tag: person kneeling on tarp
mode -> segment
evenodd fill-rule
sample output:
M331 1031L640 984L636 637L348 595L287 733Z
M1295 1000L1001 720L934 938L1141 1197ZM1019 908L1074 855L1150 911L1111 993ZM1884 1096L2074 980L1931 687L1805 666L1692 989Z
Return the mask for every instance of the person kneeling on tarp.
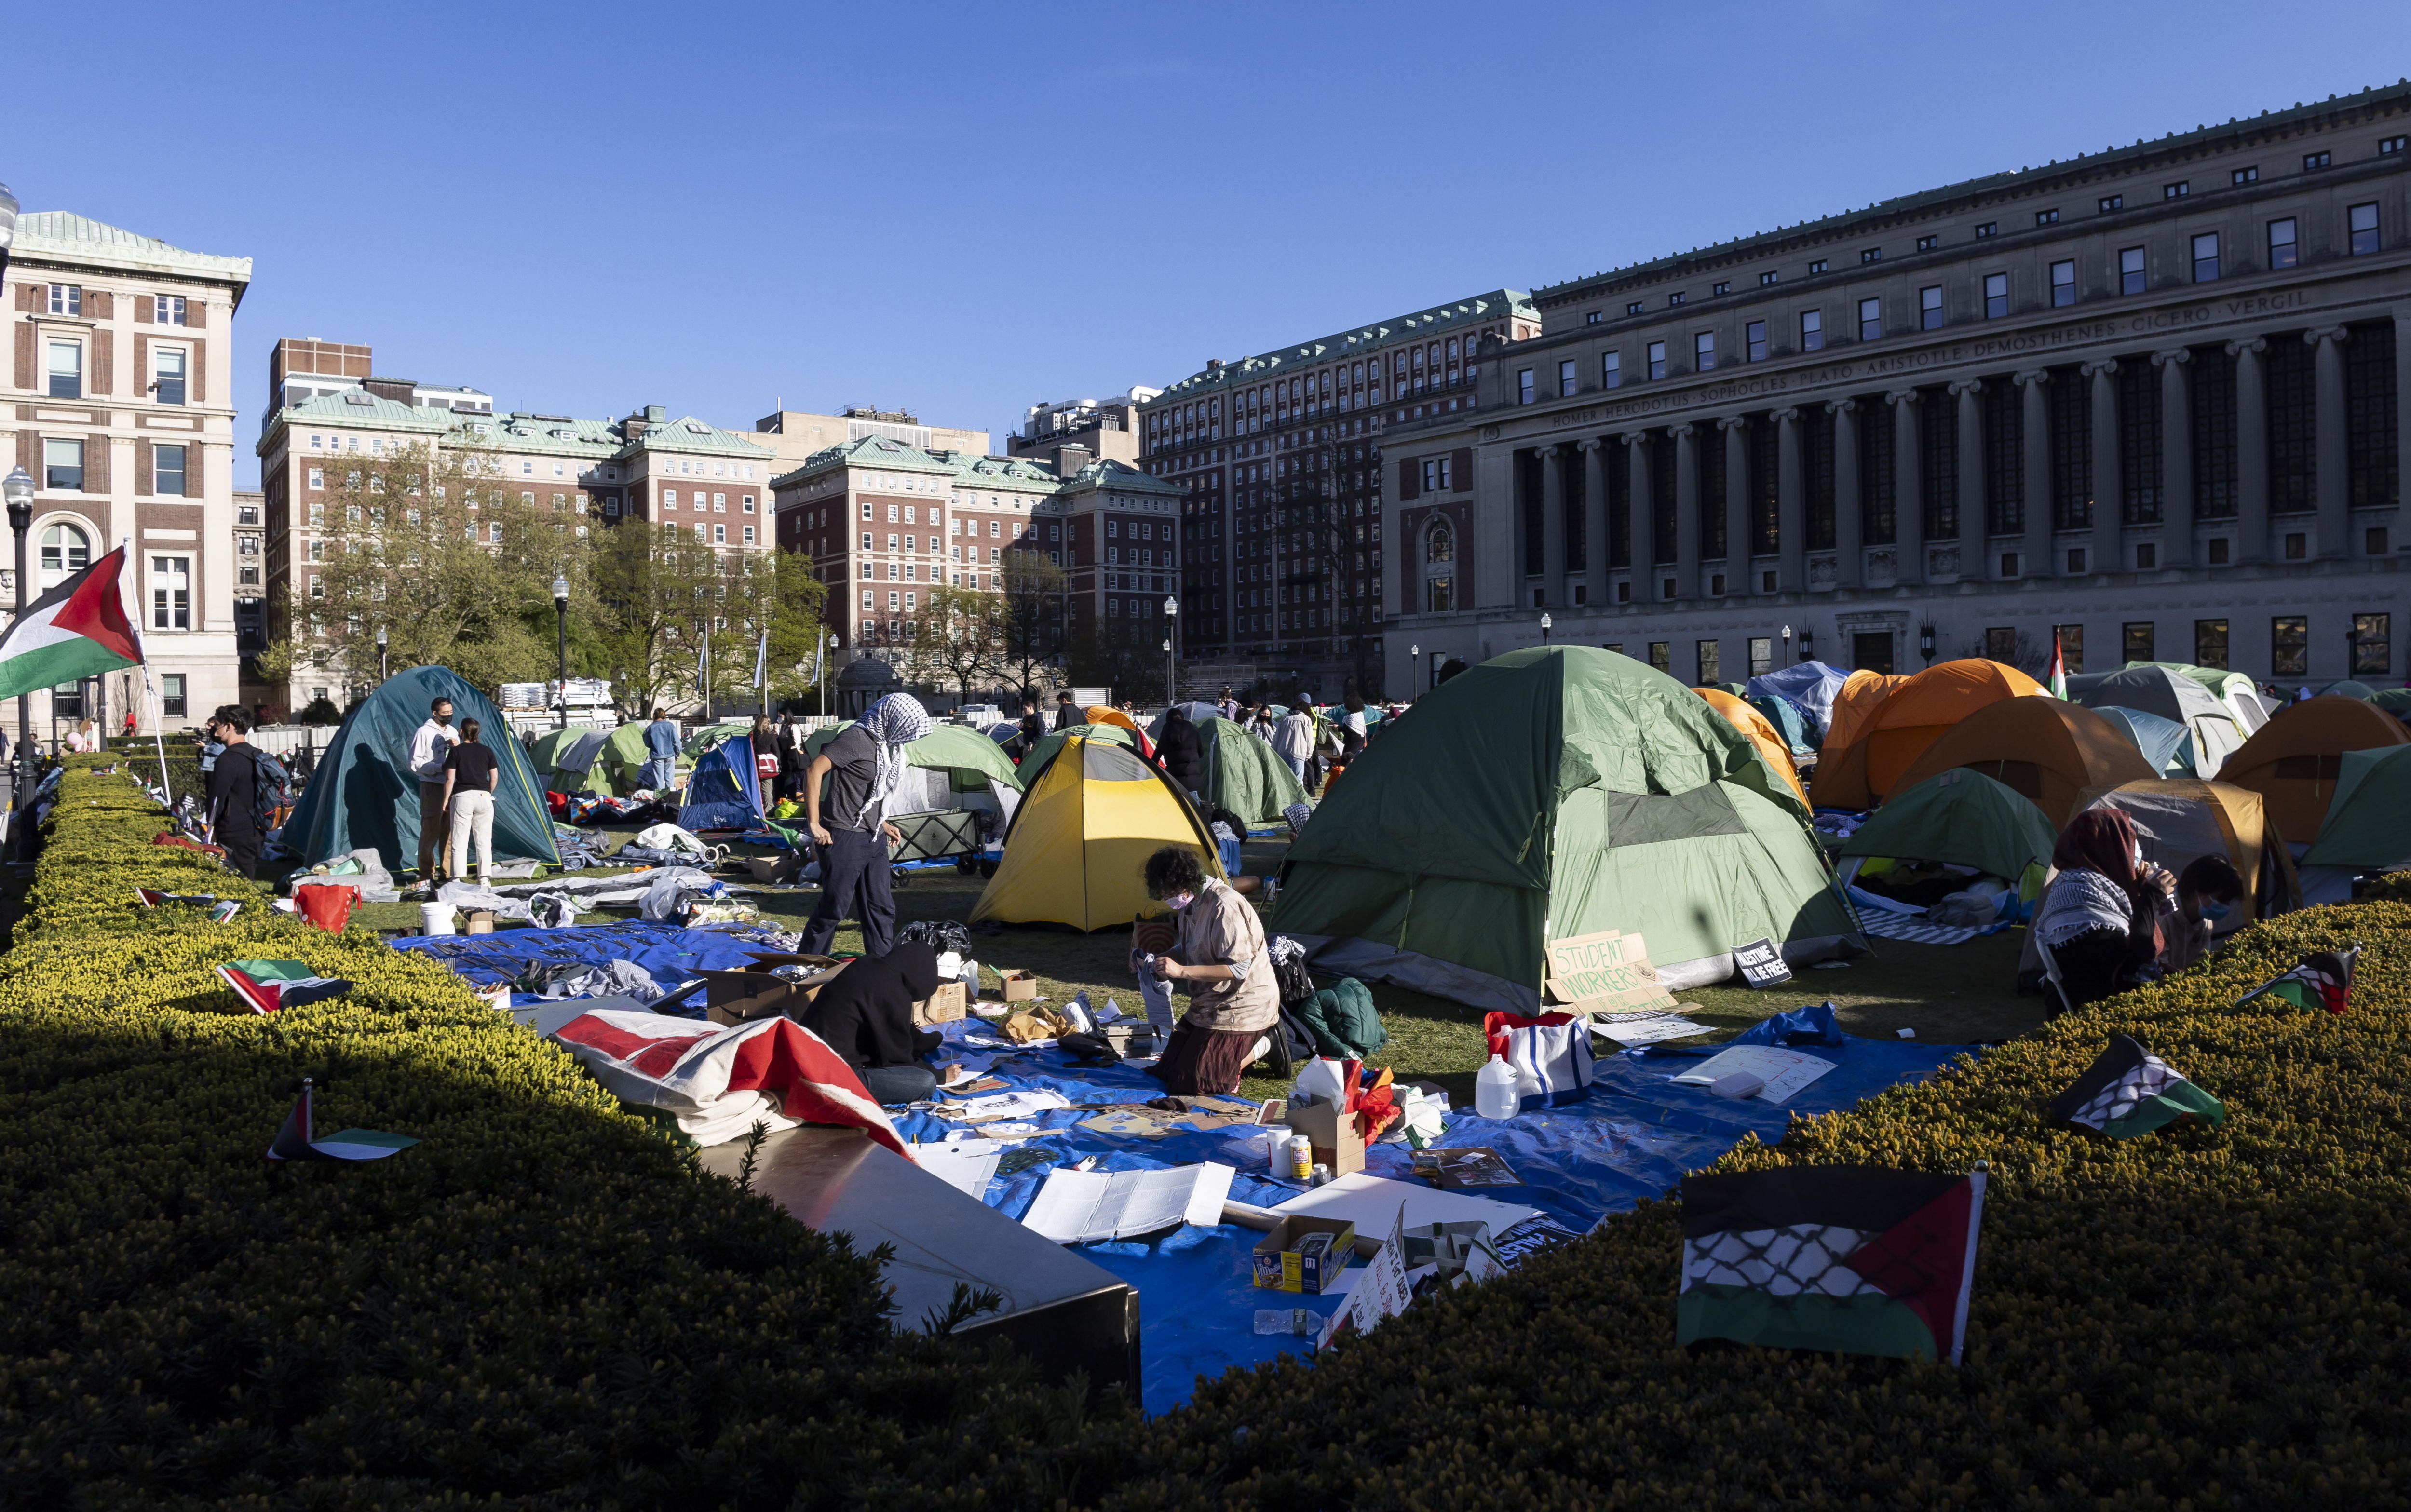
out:
M1176 1095L1228 1094L1237 1090L1243 1069L1270 1048L1265 1037L1279 1023L1279 995L1265 937L1254 908L1221 880L1206 878L1198 853L1186 846L1166 846L1150 856L1144 868L1147 892L1174 909L1177 934L1173 950L1153 959L1155 976L1180 983L1191 1002L1150 1072Z
M855 959L817 992L811 1002L788 1014L833 1049L857 1073L870 1096L881 1104L903 1104L929 1098L936 1089L936 1077L920 1058L940 1047L942 1037L935 1031L917 1028L912 1021L912 1006L928 998L941 982L936 948L924 942L900 942L884 956Z

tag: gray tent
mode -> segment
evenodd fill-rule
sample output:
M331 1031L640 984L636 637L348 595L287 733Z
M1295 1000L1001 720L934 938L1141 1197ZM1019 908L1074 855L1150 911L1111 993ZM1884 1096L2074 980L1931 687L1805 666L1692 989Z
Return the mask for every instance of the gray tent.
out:
M2199 681L2164 666L2141 665L2109 673L2073 676L2068 679L2070 699L2090 708L2130 708L2183 725L2192 734L2193 774L2204 778L2213 778L2249 735L2231 708Z

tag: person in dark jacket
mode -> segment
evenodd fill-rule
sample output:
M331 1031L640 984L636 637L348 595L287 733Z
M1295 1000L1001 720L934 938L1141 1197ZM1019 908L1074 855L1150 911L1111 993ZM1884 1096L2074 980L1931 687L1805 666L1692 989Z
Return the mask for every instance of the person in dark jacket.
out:
M1058 704L1053 728L1057 731L1065 730L1086 721L1084 712L1074 705L1072 693L1068 690L1059 692Z
M222 746L206 777L205 800L214 842L225 849L225 865L241 877L251 878L256 872L262 842L261 817L256 811L254 757L259 753L245 739L251 726L248 715L240 705L218 706L205 725L205 734Z
M913 1025L911 1005L928 998L940 983L936 948L927 942L908 941L896 945L885 956L858 958L820 989L811 1001L788 1015L823 1040L853 1068L875 1100L890 1106L928 1098L936 1090L936 1076L920 1059L942 1042L940 1034Z
M1199 732L1183 708L1175 705L1167 713L1157 745L1158 761L1174 784L1196 800L1204 786L1204 758Z

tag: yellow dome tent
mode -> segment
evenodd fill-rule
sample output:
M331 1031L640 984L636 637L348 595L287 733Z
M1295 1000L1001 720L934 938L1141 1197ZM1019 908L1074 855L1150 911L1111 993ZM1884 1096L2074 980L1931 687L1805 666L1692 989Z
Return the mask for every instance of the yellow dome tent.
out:
M1002 857L971 917L1011 923L1055 923L1088 932L1162 913L1162 907L1147 897L1143 872L1147 857L1166 844L1189 845L1198 851L1207 875L1222 878L1218 847L1203 820L1163 775L1126 747L1069 733L1042 771L1024 775L1026 793L1007 830Z

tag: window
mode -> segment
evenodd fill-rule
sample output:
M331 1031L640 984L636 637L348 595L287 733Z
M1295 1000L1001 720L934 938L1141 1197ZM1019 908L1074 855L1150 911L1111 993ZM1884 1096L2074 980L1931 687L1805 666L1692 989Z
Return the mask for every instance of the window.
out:
M80 315L80 286L51 284L49 287L49 313L53 314Z
M261 512L259 506L245 504L237 506L238 525L256 527L261 525Z
M1779 272L1775 270L1761 271L1759 277L1759 284L1763 286L1775 284L1779 280Z
M1861 253L1861 260L1863 264L1872 264L1880 260L1881 251L1880 247L1863 249Z
M2368 527L2364 533L2364 554L2371 556L2385 556L2389 549L2389 538L2387 527Z
M2199 619L2195 621L2194 664L2207 668L2224 670L2228 668L2228 620L2220 619Z
M1667 302L1670 308L1682 305L1685 301L1686 295L1685 291L1675 291L1668 296Z
M2054 225L2059 221L2059 212L2056 208L2034 212L2034 225L2040 226Z
M187 448L183 445L155 445L153 450L153 493L159 495L181 496L186 492L185 478Z
M1535 400L1534 369L1519 370L1517 377L1518 402L1524 404L1532 404Z
M40 587L46 591L91 564L90 540L79 527L62 523L47 527L40 536Z
M1979 239L1990 238L1997 235L1998 230L1997 222L1988 222L1978 225L1974 229L1974 236Z
M180 719L187 717L186 676L182 674L162 674L159 680L162 705L161 713L164 719Z
M2411 137L2398 136L2382 139L2378 146L2379 155L2389 155L2404 153L2407 146L2411 146Z
M2009 313L2008 275L2004 273L1993 273L1983 278L1984 313L1986 318L1997 318Z
M1620 386L1621 380L1620 362L1620 351L1611 350L1601 354L1601 387L1614 388Z
M1646 348L1647 376L1653 380L1665 378L1667 370L1666 356L1666 343L1661 341L1649 342Z
M1648 658L1650 666L1663 673L1671 674L1671 642L1648 642Z
M2005 552L2000 555L1999 563L1999 575L2005 579L2013 579L2019 575L2021 564L2021 554L2016 552Z
M1705 371L1713 370L1716 365L1716 342L1714 332L1697 332L1694 339L1695 357L1695 371Z
M2194 282L2200 283L2214 281L2219 277L2219 238L2217 232L2196 234L2191 239L2191 249Z
M2163 185L2164 200L2185 196L2189 194L2189 181L2180 181Z
M1939 285L1923 287L1920 291L1921 327L1924 329L1939 329L1944 324L1943 291Z
M1631 301L1627 304L1626 313L1628 316L1637 316L1644 313L1644 304L1641 301Z
M2122 627L2122 659L2128 662L2148 662L2155 660L2155 622L2126 622Z
M1801 344L1804 351L1813 351L1822 349L1823 340L1820 311L1809 310L1801 313L1800 319Z
M157 403L181 406L186 403L186 352L179 348L153 349L152 390Z
M1747 643L1747 653L1751 676L1765 675L1772 670L1772 637L1751 637Z
M2288 217L2269 222L2266 228L2268 268L2274 269L2297 266L2299 259L2296 219Z
M1859 301L1859 332L1861 341L1870 341L1881 338L1881 300L1878 297L1863 298Z
M1596 325L1603 322L1603 312L1594 311L1585 313L1585 324Z
M2208 542L2208 561L2210 565L2228 565L2230 560L2230 537L2212 537Z
M1712 297L1723 297L1729 295L1731 290L1731 283L1719 281L1714 284L1712 287Z
M2355 255L2374 254L2380 250L2378 205L2372 202L2348 207L2349 254Z
M2114 195L2100 197L2097 203L2097 211L2105 213L2122 210L2124 204L2123 196Z
M1720 660L1720 642L1712 638L1696 641L1697 684L1703 686L1721 681Z
M2069 548L2067 554L2067 572L2070 574L2081 574L2086 571L2087 553L2084 547Z
M2271 620L2272 672L2276 676L2306 676L2308 672L2308 641L2307 616L2277 616Z
M153 297L153 315L154 323L167 325L183 326L186 324L186 301L183 297L163 296Z
M45 438L43 442L44 488L80 491L83 485L84 442L78 439Z
M1768 354L1767 332L1766 323L1762 320L1747 322L1745 327L1746 350L1746 360L1754 362L1764 359Z
M2119 254L2120 293L2128 295L2143 293L2146 287L2145 248L2131 247L2120 250Z
M2246 167L2230 170L2230 185L2241 185L2257 182L2258 175L2257 167Z
M2307 559L2307 532L2286 532L2283 538L2283 556L2286 560L2303 560Z
M2390 673L2390 614L2381 613L2353 614L2351 627L2351 675L2355 676L2385 676Z
M1916 241L1916 249L1921 252L1935 250L1938 243L1938 236L1933 235L1919 237Z
M2053 625L2053 630L2063 661L2066 673L2071 676L2080 675L2084 671L2084 626L2080 623Z
M2331 153L2324 151L2303 154L2302 167L2305 171L2326 168L2331 166Z
M154 631L185 631L190 629L190 606L189 557L152 557L151 566L153 618L152 627Z
M47 396L55 399L76 399L82 397L82 347L80 342L53 341L48 343Z
M743 543L750 545L755 544L755 527L748 525L743 527Z
M1560 361L1558 378L1560 398L1574 396L1578 388L1577 363L1573 358Z
M2156 569L2156 544L2146 542L2138 544L2136 547L2136 568L2141 571L2149 571Z
M1808 272L1813 275L1825 274L1828 270L1828 262L1824 259L1815 259L1808 266Z

